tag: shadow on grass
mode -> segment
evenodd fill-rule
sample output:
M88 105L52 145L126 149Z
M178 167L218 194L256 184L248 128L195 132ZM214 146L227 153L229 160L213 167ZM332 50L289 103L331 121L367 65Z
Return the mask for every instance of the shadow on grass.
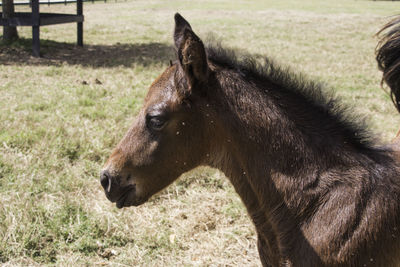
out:
M172 47L166 44L160 43L143 43L125 44L117 43L113 45L86 45L79 47L74 44L57 42L46 40L41 40L41 58L35 58L31 56L32 52L31 47L32 39L22 39L8 45L0 44L0 64L5 65L59 65L63 64L78 65L95 68L110 67L130 67L134 64L139 64L145 66L160 63L166 63L171 59L175 58L174 52Z

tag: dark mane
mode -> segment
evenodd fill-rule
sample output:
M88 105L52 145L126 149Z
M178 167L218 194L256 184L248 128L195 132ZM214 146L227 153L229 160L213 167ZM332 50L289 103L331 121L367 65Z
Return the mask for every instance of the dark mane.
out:
M263 64L253 56L230 49L222 48L220 44L215 44L211 43L206 49L208 59L215 64L224 68L236 71L242 74L248 80L256 81L260 83L274 84L279 90L279 95L289 96L297 101L300 105L309 109L311 114L317 114L324 117L325 121L330 121L329 125L322 126L327 133L340 133L344 134L346 140L360 150L370 150L375 146L375 142L367 128L364 117L357 116L350 112L350 108L343 104L340 98L334 95L332 91L328 93L321 83L312 81L300 73L295 73L288 67L283 67L274 62L271 58L265 57Z
M399 112L400 112L400 48L400 16L396 16L393 20L386 24L376 35L382 39L378 43L376 49L376 58L378 65L378 67L383 73L381 84L384 82L389 86L390 90L390 94L392 101Z

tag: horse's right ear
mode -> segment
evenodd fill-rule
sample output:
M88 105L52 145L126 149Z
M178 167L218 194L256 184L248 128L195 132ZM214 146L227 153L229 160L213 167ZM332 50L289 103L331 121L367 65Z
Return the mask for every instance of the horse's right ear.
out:
M179 13L175 13L175 23L174 38L175 46L177 50L177 55L180 63L184 71L189 83L189 90L191 90L197 83L201 83L207 81L209 72L208 67L206 54L204 46L202 42L198 36L193 32L191 26Z

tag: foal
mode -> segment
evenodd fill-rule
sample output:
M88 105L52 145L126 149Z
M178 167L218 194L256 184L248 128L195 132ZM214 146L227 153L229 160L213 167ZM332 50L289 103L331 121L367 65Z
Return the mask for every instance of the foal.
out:
M222 170L229 179L244 203L257 231L259 255L263 266L399 266L400 254L399 165L392 150L375 146L362 126L345 116L335 98L323 96L319 85L279 67L268 61L262 66L252 59L238 60L232 52L218 47L205 48L202 42L185 19L176 13L174 37L177 59L151 85L143 106L132 126L110 156L101 174L101 183L109 200L116 203L118 208L140 205L157 192L169 185L182 174L200 165L207 165Z

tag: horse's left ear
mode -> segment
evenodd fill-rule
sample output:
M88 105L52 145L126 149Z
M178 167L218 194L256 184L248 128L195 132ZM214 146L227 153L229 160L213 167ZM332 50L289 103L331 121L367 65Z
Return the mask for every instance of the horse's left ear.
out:
M178 58L188 80L190 89L191 89L197 84L207 81L209 71L205 49L203 43L200 39L192 30L190 25L180 14L176 13L175 16L175 21L174 40L177 51Z

